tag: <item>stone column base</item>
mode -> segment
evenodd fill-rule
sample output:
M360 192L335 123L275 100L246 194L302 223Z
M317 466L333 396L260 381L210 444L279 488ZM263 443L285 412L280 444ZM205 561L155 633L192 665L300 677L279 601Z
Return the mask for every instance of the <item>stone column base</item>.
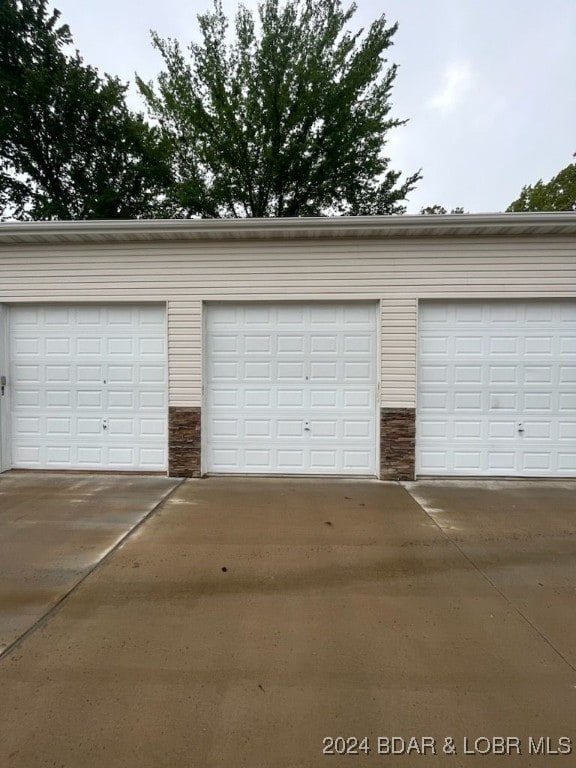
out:
M415 476L415 443L416 421L415 409L407 408L382 408L380 422L380 480L413 480Z
M201 407L169 407L168 429L169 433L168 445L169 455L169 475L175 477L201 477Z

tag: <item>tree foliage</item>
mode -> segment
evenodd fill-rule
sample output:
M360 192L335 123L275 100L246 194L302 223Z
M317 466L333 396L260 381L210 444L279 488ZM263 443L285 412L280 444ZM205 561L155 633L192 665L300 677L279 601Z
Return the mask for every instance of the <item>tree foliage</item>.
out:
M235 38L229 43L228 23L219 0L215 0L214 10L198 17L202 41L190 44L186 55L177 41L153 35L153 43L163 57L164 68L155 84L137 80L141 91L172 148L172 165L175 182L170 195L183 216L298 216L336 214L379 214L404 212L402 203L421 175L416 172L400 184L400 173L390 169L384 150L388 131L407 122L390 117L390 96L397 66L387 66L385 55L398 26L387 26L384 15L373 22L367 31L350 32L345 28L355 12L355 5L346 10L338 0L263 0L256 15L242 6L235 17Z
M150 128L141 116L131 113L125 103L126 86L108 75L101 79L96 69L84 64L79 54L65 52L72 42L69 26L60 23L58 11L49 11L46 0L0 0L0 213L19 218L43 219L124 218L151 215L157 208L159 194L169 178L165 155L157 129Z
M524 186L519 197L508 207L507 211L512 212L535 211L576 211L576 163L572 163L562 170L547 183L540 180L533 185Z
M439 204L435 204L420 208L420 215L444 215L448 213L447 209L443 206ZM454 208L450 210L450 214L464 214L465 212L463 207L459 206Z

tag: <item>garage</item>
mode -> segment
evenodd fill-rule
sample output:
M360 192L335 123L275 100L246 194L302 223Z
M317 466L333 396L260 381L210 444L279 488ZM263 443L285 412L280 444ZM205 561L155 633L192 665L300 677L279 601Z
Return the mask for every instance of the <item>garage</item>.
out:
M419 475L434 475L576 477L576 302L555 300L505 301L469 301L420 302L419 311L419 343L416 470Z
M159 305L117 304L85 304L31 305L12 306L9 313L11 447L13 468L165 471L167 467L167 377L165 308Z
M206 376L205 447L205 469L208 473L335 475L377 475L377 302L297 303L243 303L207 305L205 329Z
M0 472L23 468L165 472L174 477L200 478L205 475L367 476L395 482L433 476L518 477L575 477L576 465L576 212L178 220L0 222Z

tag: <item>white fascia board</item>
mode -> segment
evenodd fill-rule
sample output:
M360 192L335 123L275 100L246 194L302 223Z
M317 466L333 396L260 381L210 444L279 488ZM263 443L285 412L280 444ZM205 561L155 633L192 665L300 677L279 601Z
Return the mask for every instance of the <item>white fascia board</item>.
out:
M259 240L364 238L465 237L548 235L576 236L576 212L553 212L549 213L515 213L436 215L408 215L308 218L184 219L129 220L99 221L0 222L0 245L20 243L156 241L169 240Z

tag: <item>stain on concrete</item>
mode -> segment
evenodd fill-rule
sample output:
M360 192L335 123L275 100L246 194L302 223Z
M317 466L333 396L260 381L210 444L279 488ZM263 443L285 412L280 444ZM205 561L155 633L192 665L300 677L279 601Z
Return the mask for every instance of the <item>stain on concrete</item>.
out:
M177 485L177 481L157 477L80 475L11 472L0 475L0 654L46 614L92 569Z
M366 481L212 479L186 481L142 526L74 591L50 621L0 662L0 689L5 706L0 719L0 765L12 768L41 768L52 765L89 768L173 768L180 765L207 768L311 768L383 765L430 766L569 766L574 757L463 756L463 737L512 735L527 745L529 736L575 736L576 672L515 608L547 601L549 587L570 579L571 564L553 557L563 538L556 530L574 530L563 512L548 515L549 535L530 539L547 558L539 565L511 569L518 592L494 587L473 560L486 554L481 537L498 521L498 499L485 499L492 511L484 513L478 504L468 521L449 490L428 498L465 537L469 551L453 542L401 485ZM389 758L375 752L378 736L435 737L440 754ZM369 755L323 755L324 737L368 737L374 751ZM555 621L574 648L576 605L573 593ZM513 539L490 542L491 553L503 562L522 555ZM457 756L443 756L442 743L449 736L460 746ZM547 532L535 518L523 531ZM513 531L514 521L501 521L501 529ZM512 503L523 504L520 491Z

